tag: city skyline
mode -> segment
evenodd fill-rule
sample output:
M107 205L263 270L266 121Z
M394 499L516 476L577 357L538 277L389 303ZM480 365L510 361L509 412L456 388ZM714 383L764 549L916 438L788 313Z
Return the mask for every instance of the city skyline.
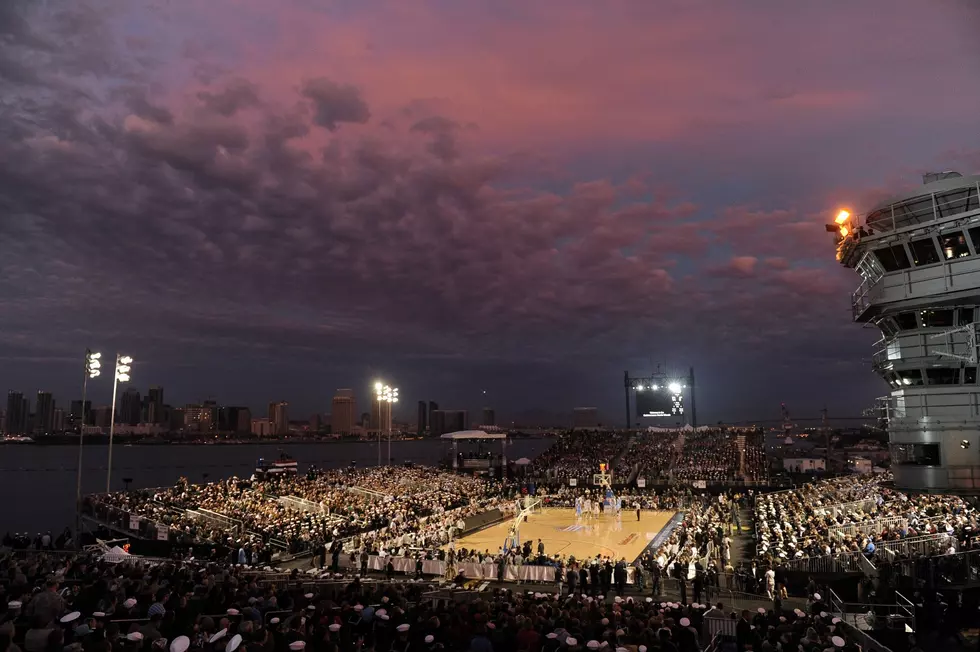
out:
M170 387L183 402L213 394L260 411L278 396L302 413L325 412L336 388L381 377L403 389L408 419L421 398L479 414L485 389L501 421L529 411L566 414L575 406L594 406L611 423L622 414L621 372L649 373L658 363L698 369L698 417L704 423L778 417L781 401L799 415L856 415L888 390L866 360L877 335L851 322L853 274L837 265L823 225L843 206L858 214L920 182L920 173L951 168L970 175L980 169L980 145L973 135L980 90L968 84L980 46L970 30L980 19L977 3L897 0L725 3L625 0L614 12L595 2L393 3L281 3L222 0L188 5L97 0L46 3L0 2L0 98L6 110L0 165L0 388L44 388L57 396L77 396L84 348L134 355L133 382ZM106 402L108 383L93 382L93 402Z

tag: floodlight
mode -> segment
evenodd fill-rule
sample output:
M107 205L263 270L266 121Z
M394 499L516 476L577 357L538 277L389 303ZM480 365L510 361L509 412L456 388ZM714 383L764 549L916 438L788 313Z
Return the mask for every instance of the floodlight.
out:
M676 382L671 382L668 386L669 391L675 394L681 393L682 388L680 384Z
M841 210L835 219L836 224L840 225L847 221L850 217L850 213L846 210Z
M90 353L88 357L89 357L90 360L97 360L101 358L101 353L99 352L93 352L95 353Z
M127 382L130 380L130 376L128 374L122 373L117 375L117 380L120 382Z
M133 361L132 357L128 356L121 356L119 360L119 363L123 365L128 365L132 363Z
M379 392L383 389L383 386L381 382L376 382L374 386L375 390Z
M641 391L645 388L641 385L639 385L636 387L636 391Z

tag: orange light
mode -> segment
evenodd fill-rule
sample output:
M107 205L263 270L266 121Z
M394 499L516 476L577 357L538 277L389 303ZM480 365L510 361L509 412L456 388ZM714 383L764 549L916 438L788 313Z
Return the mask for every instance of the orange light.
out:
M835 219L835 222L840 225L847 221L850 217L850 213L846 210L841 210Z
M846 237L848 235L849 231L847 227L845 226L841 226L839 230L842 237Z

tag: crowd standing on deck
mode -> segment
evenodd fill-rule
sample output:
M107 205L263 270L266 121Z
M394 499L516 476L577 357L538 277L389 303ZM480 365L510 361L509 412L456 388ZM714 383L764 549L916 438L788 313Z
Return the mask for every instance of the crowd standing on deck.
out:
M280 586L242 567L184 562L111 564L84 555L76 558L0 559L0 652L112 652L301 652L307 649L326 652L413 652L430 650L552 652L604 650L608 652L697 652L722 620L733 623L736 650L857 650L837 620L826 614L819 595L811 596L807 610L761 609L754 612L727 610L724 604L666 602L646 596L609 599L586 592L561 593L495 589L461 601L425 600L426 583L368 583L355 579L304 587L297 581Z

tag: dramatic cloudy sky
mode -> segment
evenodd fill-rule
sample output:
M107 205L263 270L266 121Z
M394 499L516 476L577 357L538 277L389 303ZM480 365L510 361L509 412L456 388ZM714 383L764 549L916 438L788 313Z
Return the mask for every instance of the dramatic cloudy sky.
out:
M833 262L832 242L821 226L840 204L858 208L916 182L921 171L951 167L970 174L980 167L977 127L980 12L966 0L679 1L343 0L4 0L0 13L0 386L32 393L47 387L63 402L78 394L85 346L136 356L135 386L162 384L174 405L209 397L258 408L272 399L290 400L296 417L327 410L335 388L352 386L363 400L378 375L401 386L408 418L421 397L452 407L495 406L504 419L535 409L560 415L576 405L598 405L607 421L623 420L622 374L657 364L697 368L701 421L776 416L781 399L799 416L855 414L886 389L865 363L876 335L849 322L849 295L856 278ZM108 380L94 388L96 402L108 400Z

